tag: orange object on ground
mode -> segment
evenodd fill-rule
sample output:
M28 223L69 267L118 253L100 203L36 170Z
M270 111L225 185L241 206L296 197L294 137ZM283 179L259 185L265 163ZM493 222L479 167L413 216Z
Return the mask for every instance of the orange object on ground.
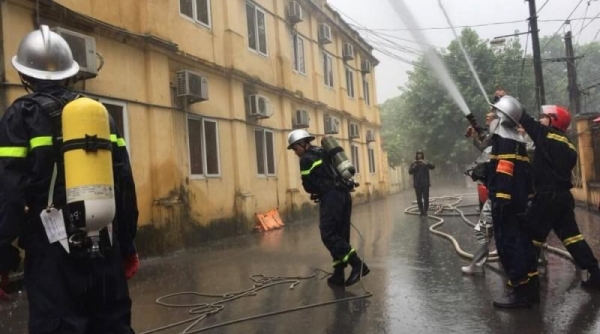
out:
M279 229L285 225L282 220L276 208L265 213L256 213L255 216L256 224L255 228L261 232L267 231L275 229Z

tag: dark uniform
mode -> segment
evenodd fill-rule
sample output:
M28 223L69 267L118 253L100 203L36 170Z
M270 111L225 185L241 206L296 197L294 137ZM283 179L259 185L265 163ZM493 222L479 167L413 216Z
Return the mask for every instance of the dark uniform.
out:
M525 144L514 140L494 135L489 167L490 171L490 177L488 183L489 197L492 204L492 217L494 229L494 233L498 254L505 271L512 285L517 286L529 283L530 278L538 275L537 269L530 270L535 267L536 259L534 249L527 235L522 223L522 217L526 210L528 201L533 192L530 174L530 167Z
M330 160L326 155L323 148L312 145L300 160L300 167L303 186L306 192L310 193L320 201L320 231L322 241L330 253L334 261L334 265L346 265L350 257L355 251L350 244L350 237L352 200L349 188L334 171Z
M49 244L39 213L47 207L51 180L55 163L58 171L54 191L54 205L57 209L66 208L66 197L63 160L60 151L62 131L60 124L61 111L65 104L75 99L77 95L64 87L52 84L36 86L36 92L19 99L8 108L0 123L0 251L18 236L20 247L25 250L25 283L28 294L30 317L29 329L31 333L134 333L130 326L131 306L122 260L136 253L133 241L136 233L138 214L134 182L124 140L119 135L111 118L111 132L113 168L115 189L116 214L113 224L113 247L103 239L103 258L91 258L72 249L70 256L59 243ZM108 229L103 229L100 234L108 237ZM0 254L0 268L5 258L4 254Z
M535 196L527 216L527 226L529 226L529 233L535 246L539 247L543 246L551 230L553 230L572 256L579 267L587 270L591 273L599 274L598 263L584 237L579 231L574 214L574 199L570 191L572 187L571 178L571 172L577 161L577 152L574 146L562 132L537 122L530 116L524 113L521 119L521 124L533 141L535 146L533 165Z
M434 165L424 161L425 157L423 151L416 151L415 161L409 167L408 173L413 176L413 184L417 200L417 203L421 216L426 216L429 208L429 189L431 185L429 169L430 170L436 169ZM418 155L422 155L422 159L420 161Z

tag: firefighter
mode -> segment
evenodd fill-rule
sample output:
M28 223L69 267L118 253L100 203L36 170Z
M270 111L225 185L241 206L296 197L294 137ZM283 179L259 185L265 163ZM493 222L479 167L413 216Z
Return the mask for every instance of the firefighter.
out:
M16 100L6 111L0 121L0 252L10 249L10 243L18 237L19 245L25 252L24 277L29 305L29 333L133 333L131 326L131 302L126 281L136 273L140 261L134 244L138 214L134 181L124 141L117 132L114 122L110 119L110 138L107 144L112 160L112 173L114 180L114 204L116 212L111 227L100 230L100 247L98 253L86 248L90 239L68 239L69 252L58 242L50 243L49 239L54 233L45 224L51 223L70 231L69 214L53 216L52 221L48 221L46 215L66 210L65 166L63 156L61 115L64 107L79 96L67 87L79 68L66 41L59 35L49 30L48 26L42 25L40 29L27 34L21 41L12 64L17 71L26 90L30 93ZM10 267L4 254L0 254L0 268ZM93 257L89 254L101 255Z
M429 206L429 189L431 185L430 180L430 175L429 170L433 170L435 167L432 163L425 161L424 151L417 151L415 155L415 159L409 168L408 173L413 176L413 183L417 200L417 204L420 212L420 217L426 217Z
M492 148L489 167L489 180L488 184L489 194L492 206L492 219L494 223L494 236L500 260L512 286L512 291L504 298L494 300L494 306L501 308L509 308L528 307L539 301L539 274L536 267L537 259L533 245L530 241L524 228L522 217L526 210L528 201L533 192L532 181L529 174L530 168L524 140L517 130L517 126L522 112L522 108L519 102L511 96L505 95L492 105L498 118L492 121L489 128L492 135Z
M289 133L288 138L288 150L292 150L300 159L300 168L303 187L307 193L311 194L311 199L319 202L320 210L320 222L319 227L322 241L331 254L333 261L334 272L328 279L328 283L335 286L350 286L356 283L370 272L366 264L361 260L356 251L350 244L352 199L350 193L353 189L355 183L350 183L344 180L336 170L332 163L332 157L323 148L310 144L316 138L300 128ZM349 264L352 268L349 277L345 280L344 268Z
M570 191L572 187L571 173L577 161L577 151L565 134L571 122L571 117L568 109L558 106L543 106L539 122L535 121L530 115L523 113L520 120L521 124L535 144L533 164L534 182L536 193L527 215L529 233L535 246L541 248L545 243L549 233L553 230L569 252L579 267L588 271L588 279L582 282L583 288L591 288L600 289L600 271L597 260L578 228L574 213L574 199Z

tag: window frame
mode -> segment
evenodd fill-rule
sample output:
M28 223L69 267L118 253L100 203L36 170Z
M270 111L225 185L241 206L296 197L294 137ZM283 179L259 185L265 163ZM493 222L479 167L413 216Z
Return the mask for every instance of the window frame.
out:
M269 57L268 38L267 16L265 11L257 4L251 1L245 1L246 13L246 20L248 17L248 5L252 6L254 11L253 15L254 23L254 28L256 36L256 50L250 46L250 31L248 31L248 49L260 55L265 57ZM264 18L265 52L260 51L260 39L259 37L260 31L258 23L258 12L262 13ZM245 23L248 25L248 22Z
M305 45L305 39L296 32L291 34L292 50L292 69L297 73L304 75L306 75L306 68ZM301 41L302 48L301 52L302 52L301 56L302 60L302 66L300 67L298 63L300 59L299 54L298 41Z
M373 147L369 146L368 147L369 168L369 173L371 174L375 174L376 172L376 167L375 150Z
M262 177L276 177L277 173L277 169L275 157L275 135L273 131L265 128L256 127L254 133L256 165L257 171L257 176ZM258 164L259 160L258 153L258 144L256 138L257 132L262 132L263 140L263 152L265 153L263 157L263 162L265 169L264 173L259 172ZM267 138L267 133L271 133L272 144L271 142L272 150L273 172L269 174L269 166Z
M360 146L353 144L351 146L351 161L354 166L356 170L356 174L360 174L360 170L359 151L359 147Z
M324 51L322 52L323 56L322 60L323 64L323 71L324 83L325 87L330 88L334 88L334 77L333 60L333 56L328 53ZM328 71L327 65L328 61L330 65L329 67L330 71ZM328 83L328 82L330 78L331 83Z
M222 177L222 167L220 153L219 124L218 120L188 113L186 117L186 139L188 152L189 172L190 179L197 179L218 178ZM189 120L199 121L201 125L201 132L200 134L202 150L202 154L201 158L202 164L202 174L194 174L192 170L191 157L191 148L189 128ZM206 122L215 123L215 140L217 149L216 153L218 172L217 174L208 174L208 165L207 160L208 154L206 149L207 145L205 125Z
M355 97L354 75L354 73L350 67L346 66L345 70L346 74L346 82L347 96L350 98L354 99Z
M211 0L204 0L206 1L207 9L207 13L208 23L203 22L197 18L197 11L198 1L201 1L199 0L191 0L192 2L192 13L194 17L191 17L181 12L181 1L183 0L178 0L179 10L179 14L186 19L193 22L205 27L209 29L212 29L212 11L211 4L212 6Z
M365 78L363 78L363 97L366 105L369 106L371 105L370 94L370 85L369 81Z
M129 133L129 123L128 116L127 103L122 101L104 98L99 98L98 101L104 105L108 104L117 106L122 107L123 129L123 133L121 133L125 141L126 147L130 155L130 149L131 147L129 143L130 136Z

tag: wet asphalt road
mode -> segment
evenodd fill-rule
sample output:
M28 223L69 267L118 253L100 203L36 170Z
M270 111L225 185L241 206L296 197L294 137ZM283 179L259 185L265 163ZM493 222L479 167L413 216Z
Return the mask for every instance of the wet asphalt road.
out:
M435 221L405 214L404 210L414 200L414 192L407 191L376 202L354 207L353 223L361 232L362 240L353 229L352 242L371 269L371 274L360 283L345 290L330 288L321 276L301 280L292 291L289 282L260 290L255 296L246 296L223 304L223 310L199 322L191 331L237 319L345 298L362 296L369 290L373 295L367 298L342 302L243 322L209 330L205 333L517 333L600 333L600 292L590 293L578 287L584 273L576 271L572 263L557 255L549 254L548 274L542 281L542 303L530 309L508 311L495 309L492 305L493 297L504 293L506 280L496 264L488 264L485 277L464 277L459 269L469 261L460 258L449 241L431 234L427 228ZM168 294L187 291L220 295L252 288L254 283L248 276L255 274L270 276L309 276L316 267L330 271L331 260L319 238L318 221L290 222L281 230L221 240L197 249L182 251L167 257L144 260L139 273L130 283L133 306L133 326L138 334L193 317L188 312L192 307L169 308L155 304L157 298ZM23 294L11 303L0 304L0 333L25 333L27 316L26 298ZM596 255L600 254L600 217L577 208L577 218L581 229ZM439 229L455 236L465 251L474 250L472 229L458 217L446 217L446 223ZM166 300L175 304L191 304L220 302L224 299L189 295ZM438 189L433 187L431 197L475 191L471 189ZM158 333L181 333L189 323ZM463 204L475 204L476 196L465 196ZM552 246L563 247L553 234L549 242ZM471 206L464 211L474 212L475 207Z

